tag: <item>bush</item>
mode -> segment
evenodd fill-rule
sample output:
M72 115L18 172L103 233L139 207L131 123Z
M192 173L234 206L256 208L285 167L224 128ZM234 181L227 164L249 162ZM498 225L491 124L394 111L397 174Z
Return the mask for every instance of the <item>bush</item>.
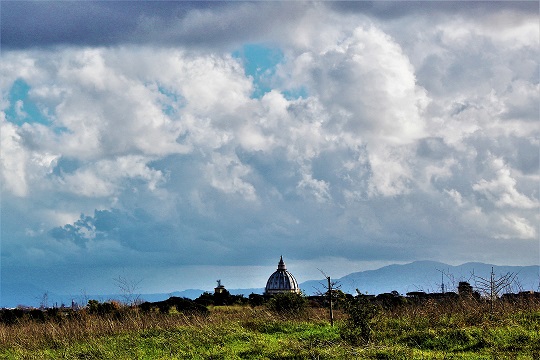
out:
M268 304L268 308L273 311L283 314L296 315L294 316L303 314L306 310L307 306L307 302L306 298L302 295L297 293L280 293L275 295L269 300Z
M186 298L172 297L167 300L170 304L170 305L175 307L178 312L190 314L207 314L208 312L207 307L197 303L192 300Z
M219 306L226 306L238 304L241 305L248 303L248 299L247 299L242 295L232 295L226 290L221 291L223 292L213 294L208 292L203 293L196 299L194 301L199 304L205 306L212 306L210 305Z
M101 303L96 300L89 300L87 306L89 314L95 314L104 316L105 315L112 315L119 316L122 306L116 301L112 301Z
M378 308L365 297L359 294L349 301L345 310L348 315L348 318L344 325L340 330L340 336L345 340L353 345L357 345L367 343L371 338L371 322L378 312Z
M39 309L33 309L28 312L30 319L35 320L33 321L44 322L45 320L45 312Z
M0 311L0 322L4 324L11 325L18 323L23 317L25 312L21 309L3 309L1 310Z
M172 308L175 308L178 312L186 314L207 314L208 312L207 307L190 299L186 298L176 297L171 297L168 299L163 301L153 302L145 302L139 305L139 308L144 312L150 312L154 309L156 309L161 313L168 314Z
M250 306L254 307L263 305L265 302L265 298L264 296L259 294L251 293L248 298L248 302Z
M47 319L58 322L63 320L63 316L62 313L59 308L50 308L46 310L46 313ZM71 311L67 312L66 311L66 315L71 312Z

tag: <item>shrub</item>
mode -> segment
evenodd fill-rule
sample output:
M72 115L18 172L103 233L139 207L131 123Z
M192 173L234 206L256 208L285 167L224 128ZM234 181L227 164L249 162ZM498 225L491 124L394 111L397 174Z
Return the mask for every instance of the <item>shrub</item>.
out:
M353 345L357 345L366 343L370 340L372 331L371 324L372 319L378 314L378 308L365 297L359 294L349 301L345 310L348 316L347 320L340 330L340 334L342 338Z
M265 302L265 298L264 296L259 294L251 293L248 298L248 302L250 306L254 307L263 305Z
M17 323L22 319L24 315L24 311L21 309L4 309L0 310L0 320L3 324L12 325Z
M46 313L47 319L54 321L62 321L62 313L59 308L50 308L46 310Z
M45 320L45 312L40 309L33 309L28 312L30 319L35 320L33 321L44 322Z
M89 300L87 305L89 314L108 315L112 314L116 316L120 315L121 305L116 301L112 301L108 302L100 303L96 300Z
M191 314L207 314L208 312L207 307L197 303L189 299L185 298L172 297L168 300L171 305L175 307L178 312L186 313Z
M178 312L186 314L207 314L208 312L207 307L190 299L186 298L176 297L171 297L168 299L163 301L153 302L145 302L139 305L139 307L142 311L146 313L150 312L154 309L157 309L160 313L164 314L168 314L172 308L175 308Z
M306 310L307 306L307 302L306 298L302 295L297 293L280 293L275 295L269 300L268 305L269 309L278 313L285 314L294 315L294 316L303 314Z

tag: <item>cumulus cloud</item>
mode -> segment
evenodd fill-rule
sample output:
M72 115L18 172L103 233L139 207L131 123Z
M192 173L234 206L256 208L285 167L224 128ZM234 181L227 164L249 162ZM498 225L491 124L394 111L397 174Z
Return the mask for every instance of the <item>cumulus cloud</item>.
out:
M23 196L27 194L26 168L25 166L28 156L25 150L21 145L21 138L15 126L8 123L3 118L1 135L2 151L1 161L2 167L2 177L3 189L11 192L19 196Z
M516 179L512 177L509 170L500 159L494 159L491 166L495 168L495 178L490 180L482 179L472 186L473 190L485 196L497 207L505 207L531 209L537 208L539 203L518 192L515 187L516 185Z
M530 18L511 6L474 18L461 9L451 18L436 10L437 21L409 9L415 16L383 14L378 6L343 15L337 4L241 4L222 4L223 14L205 5L184 8L175 22L163 9L127 21L126 33L116 29L108 40L94 46L91 38L65 40L74 46L33 48L29 39L3 53L0 69L2 123L1 146L3 209L9 209L8 226L3 226L3 265L46 258L48 262L114 268L120 256L122 265L221 264L254 265L286 250L293 258L316 262L323 248L333 256L358 261L402 261L425 258L458 262L491 256L493 261L523 263L537 261L538 185L538 38ZM247 71L244 61L231 55L247 41L278 49L284 56L266 75L270 90L259 94L257 79ZM190 34L216 20L219 26L208 30L212 39L201 45ZM262 9L280 13L288 6L291 11L279 27ZM169 41L150 43L127 36L142 31L151 39L162 33ZM249 34L238 34L238 25L253 29L261 19L260 29ZM490 19L502 18L501 31L490 31ZM17 94L15 84L24 84L29 89L24 100ZM527 254L507 252L510 241L519 249L528 249ZM106 4L79 5L99 10ZM52 29L47 44L57 44Z
M90 197L106 197L114 196L117 192L117 187L126 179L139 179L145 181L150 190L154 190L164 178L161 171L150 169L147 165L148 160L142 157L133 156L117 157L114 161L108 160L101 160L87 166L83 166L72 173L61 173L57 180L59 184L58 188L64 191L83 196Z

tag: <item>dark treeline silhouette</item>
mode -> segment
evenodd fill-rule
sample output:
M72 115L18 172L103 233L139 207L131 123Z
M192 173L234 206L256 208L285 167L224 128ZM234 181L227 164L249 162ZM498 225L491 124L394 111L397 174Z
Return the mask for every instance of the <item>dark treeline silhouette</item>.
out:
M173 308L177 311L182 313L199 314L205 314L208 312L208 308L204 305L190 299L178 297L171 297L168 299L163 301L153 302L144 302L138 306L143 312L158 311L161 313L169 313Z
M231 295L227 290L223 289L214 293L206 292L193 300L181 297L171 297L166 300L154 302L143 302L137 305L126 305L114 300L103 302L90 299L85 307L79 307L76 303L69 307L34 308L20 307L13 309L0 309L0 323L10 325L16 324L22 321L33 321L37 322L56 321L88 315L122 317L127 311L140 311L144 313L154 312L164 314L175 313L202 315L207 314L209 306L224 306L237 305L254 307L259 306L267 306L271 309L280 309L282 304L276 304L276 301L291 301L286 296L282 298L251 293L247 298L242 295ZM333 289L331 294L334 308L349 312L352 304L370 304L386 309L390 309L410 305L421 305L425 302L449 303L466 300L481 302L492 302L490 298L482 297L469 283L459 282L458 292L430 293L419 291L410 292L403 296L396 291L374 295L361 294L358 290L355 296ZM532 301L540 301L540 292L528 291L524 291L516 293L506 293L495 300L501 304ZM305 301L306 306L315 307L329 307L329 294L321 294L316 296L302 297Z

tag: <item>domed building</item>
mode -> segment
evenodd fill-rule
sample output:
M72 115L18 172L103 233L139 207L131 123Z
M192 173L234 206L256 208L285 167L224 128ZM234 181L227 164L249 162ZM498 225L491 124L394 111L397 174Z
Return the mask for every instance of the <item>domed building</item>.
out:
M267 282L265 289L265 295L272 295L280 293L300 293L300 289L296 280L294 276L287 270L284 262L281 255L277 270L270 276Z

